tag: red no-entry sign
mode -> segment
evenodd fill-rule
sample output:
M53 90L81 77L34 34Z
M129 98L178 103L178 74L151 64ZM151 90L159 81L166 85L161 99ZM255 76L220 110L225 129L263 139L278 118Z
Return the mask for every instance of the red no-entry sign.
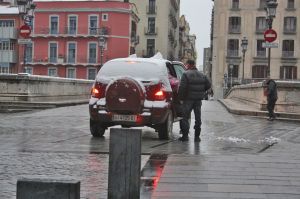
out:
M277 39L277 35L276 31L272 29L269 29L264 32L264 37L265 41L270 42L272 42L276 40Z
M31 33L31 29L30 26L26 25L22 25L20 28L20 36L24 38L28 38L29 37Z

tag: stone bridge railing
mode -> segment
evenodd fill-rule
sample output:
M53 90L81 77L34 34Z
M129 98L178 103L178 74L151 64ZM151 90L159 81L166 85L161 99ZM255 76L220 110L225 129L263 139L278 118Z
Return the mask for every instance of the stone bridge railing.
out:
M278 99L276 103L275 111L279 112L300 113L300 82L284 81L276 81L278 93ZM226 98L237 100L242 102L256 107L262 110L266 110L267 99L264 95L264 88L265 86L263 82L255 83L242 85L233 87L226 96Z
M12 101L25 102L48 102L67 101L84 100L88 100L93 81L89 80L71 79L63 78L59 78L44 76L39 76L24 74L0 74L0 101L6 101L14 102Z

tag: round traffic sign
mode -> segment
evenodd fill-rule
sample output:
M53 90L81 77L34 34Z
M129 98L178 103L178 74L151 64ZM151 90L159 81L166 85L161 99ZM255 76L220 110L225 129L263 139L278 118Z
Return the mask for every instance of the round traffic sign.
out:
M269 29L264 32L264 37L265 41L270 42L272 42L276 40L277 39L277 35L276 31L272 29Z
M26 25L22 25L20 28L20 36L24 38L28 38L29 37L31 33L31 30L30 26L29 26L25 24Z

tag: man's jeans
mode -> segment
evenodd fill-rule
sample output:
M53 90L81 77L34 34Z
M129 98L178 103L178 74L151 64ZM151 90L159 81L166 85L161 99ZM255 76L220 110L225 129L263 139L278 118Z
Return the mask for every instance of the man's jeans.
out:
M267 109L269 113L269 117L271 118L275 118L274 108L277 100L275 99L268 99L267 102Z
M183 137L188 136L190 125L189 121L191 113L191 111L194 111L195 117L195 123L194 127L195 133L195 137L199 137L200 135L202 121L201 123L201 111L202 101L200 100L185 100L183 103L182 107L183 109L183 118L184 119L180 120L180 128L182 132Z

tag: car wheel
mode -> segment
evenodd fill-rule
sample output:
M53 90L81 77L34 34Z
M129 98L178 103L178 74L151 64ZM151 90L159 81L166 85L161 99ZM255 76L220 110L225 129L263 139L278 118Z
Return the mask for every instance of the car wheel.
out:
M103 136L105 132L105 127L104 127L100 124L90 119L90 131L93 137L103 137Z
M163 140L162 139L166 140L170 138L172 134L173 126L173 115L171 110L166 120L164 123L159 125L157 131L158 129L158 133L159 139Z

